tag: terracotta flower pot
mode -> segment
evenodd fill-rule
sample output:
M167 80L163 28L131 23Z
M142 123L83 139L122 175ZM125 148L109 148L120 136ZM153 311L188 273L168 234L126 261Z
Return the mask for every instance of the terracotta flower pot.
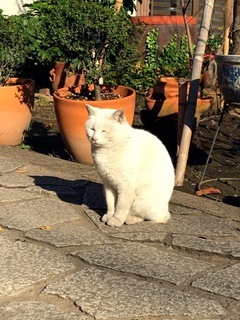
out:
M147 97L146 98L146 105L148 110L151 111L153 117L164 117L173 114L178 113L178 97L179 93L178 82L177 78L165 77L167 78L160 78L158 83L150 89ZM207 98L203 99L199 97L197 100L196 114L196 118L199 120L201 116L206 113L211 109L212 103L211 99Z
M88 114L85 107L86 101L74 100L63 98L58 95L67 90L67 88L62 88L53 94L55 111L60 133L66 147L70 154L74 157L76 161L83 164L92 165L93 163L90 144L87 138L85 130L85 124L88 118ZM123 98L111 100L93 101L86 102L96 107L114 109L123 108L125 111L127 120L130 125L132 125L133 121L135 106L136 94L134 90L128 87L123 86L119 86L113 91L117 94L120 94Z
M52 84L52 90L54 91L60 88L77 85L84 85L85 83L85 79L83 74L79 74L75 75L71 72L71 64L69 63L60 62L56 62L51 70L50 69L49 75L49 79Z
M0 87L0 144L5 145L17 145L21 144L24 138L25 132L28 130L32 116L32 110L34 103L34 81L30 79L10 78L7 82L8 85Z
M176 113L178 108L178 83L177 78L171 77L167 77L165 78L160 78L157 84L153 86L153 87L149 89L148 95L146 98L146 102L147 108L153 112L155 116L162 117L172 114Z

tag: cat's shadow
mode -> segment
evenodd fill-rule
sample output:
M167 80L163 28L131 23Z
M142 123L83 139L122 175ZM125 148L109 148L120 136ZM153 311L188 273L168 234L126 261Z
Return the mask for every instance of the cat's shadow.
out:
M104 193L103 185L100 183L90 181L85 179L71 180L61 178L53 176L39 176L35 175L30 177L34 179L34 185L40 188L48 194L54 194L60 199L65 202L77 205L84 205L93 210L101 216L105 213L107 208Z

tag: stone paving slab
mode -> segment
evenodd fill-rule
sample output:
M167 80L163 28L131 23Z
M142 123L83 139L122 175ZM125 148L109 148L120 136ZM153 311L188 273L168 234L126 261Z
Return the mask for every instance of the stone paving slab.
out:
M203 212L218 216L224 218L233 219L237 221L240 221L240 212L239 207L236 207L224 204L224 203L211 200L205 197L197 197L197 196L181 192L177 190L174 190L171 200L172 205L173 204L181 204L179 205L185 204L183 205L189 208L201 210Z
M2 205L0 212L0 225L10 228L13 228L18 230L25 231L42 226L50 226L56 224L79 219L79 214L75 212L72 206L66 203L51 197L44 197L46 198L35 199L30 202L26 201L18 203Z
M57 275L74 269L74 265L63 256L53 250L25 242L17 241L12 241L3 236L0 235L0 245L1 249L0 260L0 298L12 294L16 294L32 285L49 278L54 275Z
M193 287L200 288L207 291L214 292L214 293L233 298L237 300L240 300L240 263L239 263L222 270L220 270L216 272L212 273L210 273L193 282L192 285Z
M44 175L32 175L22 174L28 171L25 169L19 172L13 172L6 174L0 175L0 186L2 186L4 190L9 190L13 192L17 192L17 188L26 188L22 192L26 190L29 191L29 195L30 197L30 192L34 194L35 193L39 193L57 195L63 195L67 196L72 195L77 195L81 189L83 190L82 197L86 187L90 182L86 180L71 180L60 178L56 176L43 174ZM1 195L0 199L3 197ZM14 190L9 189L13 188ZM10 195L7 197L10 198ZM6 192L5 191L4 196Z
M105 270L101 270L91 266L68 276L64 279L57 282L46 287L43 293L53 295L57 295L64 299L70 299L83 311L97 319L109 319L123 317L138 319L142 316L154 316L175 315L176 319L179 316L194 316L194 319L220 319L217 317L225 314L225 310L218 302L203 298L199 296L165 288L161 284L134 278L126 274L113 274Z
M200 216L204 214L204 211L197 209L186 207L182 205L174 205L170 203L169 208L169 212L170 210L171 214L178 214L191 216L196 215L196 216Z
M20 170L20 173L15 172L7 173L9 174L4 174L0 176L0 186L2 186L6 188L17 188L15 187L21 188L19 187L24 188L34 185L34 179L24 174L23 173L25 173L25 170L22 170L22 174Z
M64 160L60 159L61 158L52 157L32 151L25 150L14 147L0 145L0 156L8 165L12 163L20 163L26 169L28 173L30 172L33 174L44 174L48 175L49 173L55 176L72 179L83 179L100 182L100 179L96 172L95 167L91 166L82 165L78 163Z
M99 209L105 211L107 210L106 201L105 201L103 185L99 183L91 183L86 189L83 200L83 203L88 207L94 210L98 210Z
M10 162L9 159L0 155L0 172L4 173L13 171L18 169L26 164L26 161L20 161L13 159L12 158Z
M190 279L195 275L199 273L206 272L216 267L214 264L203 261L172 252L164 252L161 248L157 248L137 243L118 243L120 244L107 245L103 245L96 247L85 247L72 254L93 265L103 266L112 269L135 274L151 278L168 281L175 284L179 285Z
M54 176L50 176L30 175L34 182L34 186L28 187L27 191L56 195L60 197L63 196L74 196L79 195L80 198L82 203L82 198L85 192L85 188L89 185L90 182L86 180L82 179L83 180L76 179L78 180L73 180L65 179Z
M77 191L76 191L71 188L67 186L54 186L53 188L48 186L43 187L37 186L32 186L34 187L29 187L28 186L27 191L39 194L53 195L62 196L75 196L78 194Z
M26 189L16 188L12 189L1 187L0 188L0 203L11 203L11 202L27 200L34 199L42 197L41 196L40 194L31 193L25 190Z
M39 186L59 186L63 187L67 185L68 186L74 188L81 187L84 180L70 180L61 178L52 174L52 173L48 172L49 175L46 175L46 173L40 175L38 174L30 174L30 176L27 172L27 169L25 169L19 172L13 172L6 174L1 175L0 178L0 185L4 187L10 188L19 187L26 187L38 185ZM90 183L85 180L85 184Z
M83 227L81 226L81 222L75 220L74 222L66 223L59 225L55 225L47 229L43 230L39 229L34 229L27 232L25 234L26 237L53 245L57 247L75 246L86 245L90 246L91 245L96 245L114 242L101 234Z
M173 247L176 248L188 249L206 253L217 254L228 257L233 258L240 259L240 245L239 241L217 240L206 239L197 237L189 236L177 235L173 235L172 242Z
M123 233L119 232L111 234L111 237L133 241L137 242L137 241L141 242L145 241L150 242L158 242L163 243L167 240L168 236L168 234L163 232L156 232L152 231L154 232L130 232L126 233L122 232Z
M68 312L64 311L52 304L46 302L38 301L15 301L8 304L2 308L0 306L0 315L1 319L6 320L86 320L89 318L84 315L77 315L76 313Z
M222 219L218 217L212 216L205 214L199 216L193 215L186 215L186 208L184 208L184 213L185 214L181 215L181 206L179 206L179 214L171 214L171 218L166 224L155 223L144 221L144 222L132 225L124 225L117 228L113 228L106 225L101 222L99 214L92 210L86 209L85 211L86 213L98 227L101 231L110 233L115 233L122 232L126 233L131 232L166 232L174 234L193 235L209 237L225 236L239 236L240 224L239 222L228 219Z

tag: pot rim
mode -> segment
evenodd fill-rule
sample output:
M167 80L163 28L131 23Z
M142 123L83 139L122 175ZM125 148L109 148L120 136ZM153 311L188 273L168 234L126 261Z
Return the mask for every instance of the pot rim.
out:
M31 84L33 84L34 86L35 82L33 79L21 77L9 77L6 82L6 84L11 83L13 84L10 86L3 86L4 88L9 87L22 85Z
M221 55L217 54L216 56L215 54L215 59L217 63L233 63L240 64L240 55Z

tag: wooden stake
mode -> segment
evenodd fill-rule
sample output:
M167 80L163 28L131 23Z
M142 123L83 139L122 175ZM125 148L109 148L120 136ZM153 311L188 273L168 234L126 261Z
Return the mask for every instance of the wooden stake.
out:
M229 53L229 35L232 27L233 21L233 16L234 0L225 0L224 13L225 11L224 18L224 26L223 45L223 54L226 55Z
M183 129L178 158L176 170L176 175L175 186L183 186L186 168L190 145L191 140L192 136L192 132L195 126L195 116L196 106L199 88L201 71L204 53L205 51L211 20L214 4L214 0L205 0L202 19L196 48L196 52L194 56L192 73L191 76L190 89L186 110Z
M193 57L193 51L192 42L189 26L187 22L186 9L185 5L185 1L183 0L181 0L180 3L182 11L185 27L188 40L189 53L191 57L192 59Z
M115 4L115 8L117 11L118 12L119 12L123 4L123 0L116 0Z

